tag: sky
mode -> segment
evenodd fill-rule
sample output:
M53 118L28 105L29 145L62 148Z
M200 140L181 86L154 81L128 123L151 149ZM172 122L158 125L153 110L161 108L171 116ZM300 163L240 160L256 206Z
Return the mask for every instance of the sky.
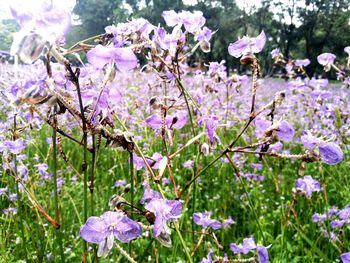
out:
M34 10L39 6L42 1L38 0L10 0L12 1L6 0L0 0L0 19L12 18L10 11L9 6L10 8L10 4L16 7L21 5L24 10ZM75 4L75 0L51 0L54 4L63 8L73 9Z
M41 1L39 0L10 0L12 1L6 0L0 0L0 19L12 18L9 9L9 5L12 4L15 6L22 5L25 10L29 10L34 9L39 5ZM260 0L236 0L237 4L241 9L245 8L249 8L253 5L255 5L259 6L260 4ZM75 4L75 0L52 0L55 4L62 7L63 8L73 9ZM193 4L197 1L195 0L183 0L185 4Z

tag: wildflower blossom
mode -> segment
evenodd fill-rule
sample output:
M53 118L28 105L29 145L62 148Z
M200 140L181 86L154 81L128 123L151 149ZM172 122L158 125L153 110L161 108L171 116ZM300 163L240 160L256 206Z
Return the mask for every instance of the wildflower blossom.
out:
M340 259L341 257L342 263L350 263L350 252L345 253L341 254Z
M27 145L26 145L25 141L21 139L18 139L14 141L10 140L4 142L4 144L7 148L9 152L13 154L17 154L21 153L23 149L25 149Z
M277 48L273 49L270 53L273 60L274 59L278 58L281 54L281 53L279 48Z
M246 36L233 43L229 44L228 51L230 55L235 57L238 58L248 53L257 53L261 52L266 42L266 36L264 32L263 30L258 36L254 38L246 37Z
M15 36L10 51L11 55L18 55L21 60L25 63L30 64L37 60L41 54L47 42L53 44L62 40L65 34L68 30L71 24L71 18L70 13L66 10L61 9L47 1L42 1L42 3L37 10L32 12L20 5L11 6L11 12L14 18L18 21L22 28Z
M324 53L320 54L317 58L317 60L321 65L326 66L330 64L333 64L336 57L334 54L330 53Z
M137 59L131 48L126 47L124 48L119 48L109 47L98 45L96 47L90 50L87 54L87 60L93 67L97 69L101 69L107 64L111 62L115 62L116 66L120 71L125 72L130 70L136 67L137 63Z
M259 245L256 245L254 238L245 238L242 245L238 245L235 243L231 243L230 245L230 249L234 254L241 253L246 254L253 250L257 251L259 256L259 263L266 263L269 261L268 250L267 252L267 247Z
M296 60L295 60L294 64L296 65L294 66L301 67L305 67L309 65L311 63L309 59L301 59L303 60L298 59Z
M306 176L302 179L300 178L295 181L295 185L296 189L300 191L305 194L308 199L310 199L312 194L312 192L317 192L321 191L321 187L319 182L315 180L310 176Z
M332 165L336 164L342 161L344 155L340 147L334 143L330 142L326 143L327 142L324 142L319 145L319 147L320 155L323 162L327 164Z
M154 237L157 238L163 231L167 233L168 234L170 234L170 230L167 225L167 221L177 219L181 216L182 205L180 201L174 200L166 200L158 198L153 198L146 204L145 208L149 211L153 213L154 213L155 217L154 228Z
M88 242L91 243L99 244L98 252L98 256L106 256L113 247L114 239L115 238L124 243L127 243L137 238L141 233L141 226L136 222L130 219L122 212L112 212L108 211L99 217L94 216L89 218L86 222L80 229L80 234L83 239Z
M204 212L202 213L194 213L192 217L194 222L198 225L203 226L201 227L206 228L210 227L215 230L220 229L222 226L221 222L217 220L209 218L212 214L212 212Z
M277 133L278 138L284 141L289 142L293 139L295 131L292 125L288 122L284 120L280 122L278 126Z

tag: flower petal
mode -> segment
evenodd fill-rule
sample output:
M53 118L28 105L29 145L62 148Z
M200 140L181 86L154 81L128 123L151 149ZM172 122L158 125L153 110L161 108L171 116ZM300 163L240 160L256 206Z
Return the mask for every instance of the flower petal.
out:
M101 242L107 237L108 233L107 225L105 223L101 218L97 217L90 217L86 222L80 229L80 236L86 241L90 243L99 243Z
M125 72L129 71L133 69L137 66L138 61L134 53L131 48L116 48L114 51L114 56L116 65L119 71Z

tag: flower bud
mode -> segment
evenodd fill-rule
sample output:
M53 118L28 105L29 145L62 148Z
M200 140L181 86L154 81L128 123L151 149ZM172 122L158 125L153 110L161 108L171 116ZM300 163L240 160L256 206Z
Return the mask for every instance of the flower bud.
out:
M210 149L208 144L207 143L203 143L201 146L201 152L204 156L208 156L210 152Z

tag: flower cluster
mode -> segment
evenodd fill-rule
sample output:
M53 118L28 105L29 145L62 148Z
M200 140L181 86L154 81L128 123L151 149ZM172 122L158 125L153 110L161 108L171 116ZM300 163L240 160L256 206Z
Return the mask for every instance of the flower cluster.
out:
M230 245L230 249L233 253L238 254L238 253L247 254L251 251L257 251L259 256L259 263L267 263L269 260L268 252L266 247L259 245L256 244L254 239L253 237L251 238L246 238L243 240L243 244L239 245L238 245L235 243L231 243Z

